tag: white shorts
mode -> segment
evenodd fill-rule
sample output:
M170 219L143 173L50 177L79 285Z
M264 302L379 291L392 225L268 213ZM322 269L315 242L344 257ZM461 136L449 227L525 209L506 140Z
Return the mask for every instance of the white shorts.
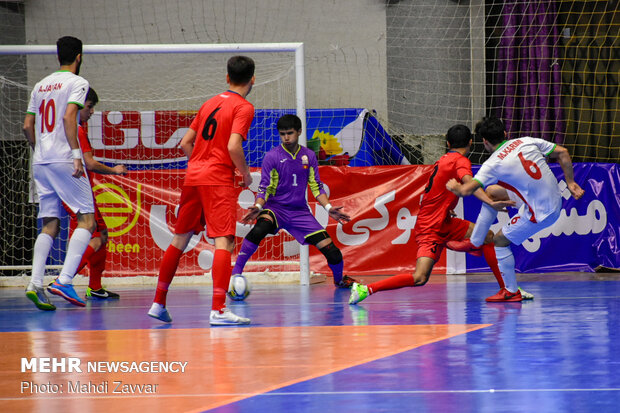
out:
M75 213L94 213L94 204L92 190L90 183L87 177L74 178L72 175L74 168L72 163L50 163L48 164L33 164L33 175L37 193L39 200L39 209L38 218L55 217L61 217L62 201Z
M523 202L517 213L511 218L509 222L502 227L502 232L507 239L516 245L520 245L530 237L543 229L548 227L556 222L560 215L561 208L556 211L539 222L532 222L529 218L530 215L527 210L529 206Z

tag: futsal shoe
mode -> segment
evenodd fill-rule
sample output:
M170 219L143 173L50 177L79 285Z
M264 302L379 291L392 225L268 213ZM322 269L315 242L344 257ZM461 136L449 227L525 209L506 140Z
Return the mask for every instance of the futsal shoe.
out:
M173 321L169 313L166 308L162 305L158 303L153 303L150 309L147 314L151 317L159 320L163 322L169 323Z
M243 325L250 324L251 320L248 318L241 317L233 313L229 309L225 308L220 312L216 310L212 310L210 314L210 324L218 326L219 325Z
M534 295L528 292L527 292L520 287L519 286L519 290L521 294L523 300L532 300L534 299Z
M77 295L72 284L62 284L56 279L52 284L52 285L48 287L48 291L51 293L59 296L70 302L71 304L82 307L86 307L86 303Z
M523 298L520 291L518 289L516 293L509 292L506 288L502 288L499 292L492 296L486 298L486 302L519 302L523 300Z
M28 285L25 293L28 299L29 299L35 304L38 309L46 311L52 311L56 309L56 308L49 300L45 291L44 287L39 287L35 286L31 281Z
M99 288L101 289L94 290L89 287L88 286L86 293L86 299L91 299L95 298L100 299L118 299L120 298L119 294L109 291L108 291L103 288Z
M350 289L352 286L356 281L356 280L352 278L345 275L346 276L343 276L340 282L334 285L337 287L340 288L345 288Z
M349 304L356 304L364 300L369 295L368 286L354 282L351 288L351 291L349 299Z

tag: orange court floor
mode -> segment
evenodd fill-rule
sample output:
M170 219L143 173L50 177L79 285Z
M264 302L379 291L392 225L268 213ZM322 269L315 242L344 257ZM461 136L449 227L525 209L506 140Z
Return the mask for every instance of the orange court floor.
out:
M523 412L618 412L620 393L620 273L519 274L520 286L535 295L534 300L517 303L488 303L483 299L499 289L491 275L433 275L427 286L380 292L355 305L348 305L349 290L336 289L329 282L311 285L255 285L246 301L227 304L234 312L252 319L251 325L242 327L209 327L211 286L171 286L167 306L174 320L168 325L146 316L154 294L152 287L119 287L120 301L92 300L82 309L52 295L57 311L41 312L25 297L23 288L0 288L0 407L3 412L220 412ZM366 283L379 279L375 276L358 277Z

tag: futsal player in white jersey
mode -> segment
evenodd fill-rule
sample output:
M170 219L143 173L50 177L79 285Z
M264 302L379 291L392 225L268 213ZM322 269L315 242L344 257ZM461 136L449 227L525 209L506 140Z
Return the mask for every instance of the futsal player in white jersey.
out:
M66 36L57 40L57 54L61 68L36 84L32 92L23 127L24 133L34 151L32 162L33 172L39 203L38 218L42 218L42 230L35 241L32 270L32 279L26 290L26 295L40 310L55 310L46 295L43 285L45 264L54 239L59 231L59 219L63 202L78 216L78 224L69 241L65 260L60 275L48 289L51 293L61 296L74 305L85 306L85 302L76 294L72 284L74 275L95 228L94 205L91 186L85 174L78 138L78 110L83 107L89 87L88 81L78 75L82 61L82 42L74 37Z
M564 179L572 196L577 200L583 196L584 190L575 182L571 158L566 148L551 142L531 137L523 137L507 141L504 124L500 119L484 117L476 126L475 133L483 139L484 147L491 155L471 181L461 185L454 179L447 183L446 187L458 196L466 196L472 194L478 187L483 187L490 198L497 201L510 199L517 202L518 213L493 237L499 266L505 285L496 295L487 298L488 302L521 301L522 297L517 285L515 271L515 263L510 244L520 245L531 236L556 222L560 215L562 200L557 180L546 162L545 156L556 156L564 175ZM498 212L483 206L471 237L471 244L481 245Z

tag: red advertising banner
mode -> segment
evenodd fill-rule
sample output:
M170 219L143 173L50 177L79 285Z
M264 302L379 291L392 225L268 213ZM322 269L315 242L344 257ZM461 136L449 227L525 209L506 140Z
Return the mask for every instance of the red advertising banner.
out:
M432 166L411 166L342 167L320 166L321 179L326 184L332 205L341 206L352 217L352 221L343 225L330 220L325 210L309 196L311 210L343 253L345 273L353 275L374 274L391 274L404 271L414 271L417 247L413 230L422 194ZM130 172L127 176L96 176L94 189L95 197L109 230L107 276L156 275L164 252L172 240L177 206L185 170L147 170ZM213 254L213 242L204 232L193 237L179 266L178 275L202 274L210 271ZM299 247L287 232L266 238L252 260L298 261ZM253 173L255 183L248 189L238 188L238 221L246 213L245 208L253 204L261 170L255 169ZM311 270L330 275L324 257L315 248L311 247ZM251 226L237 223L236 253ZM445 272L445 257L441 258L435 269ZM250 272L258 267L245 267Z

